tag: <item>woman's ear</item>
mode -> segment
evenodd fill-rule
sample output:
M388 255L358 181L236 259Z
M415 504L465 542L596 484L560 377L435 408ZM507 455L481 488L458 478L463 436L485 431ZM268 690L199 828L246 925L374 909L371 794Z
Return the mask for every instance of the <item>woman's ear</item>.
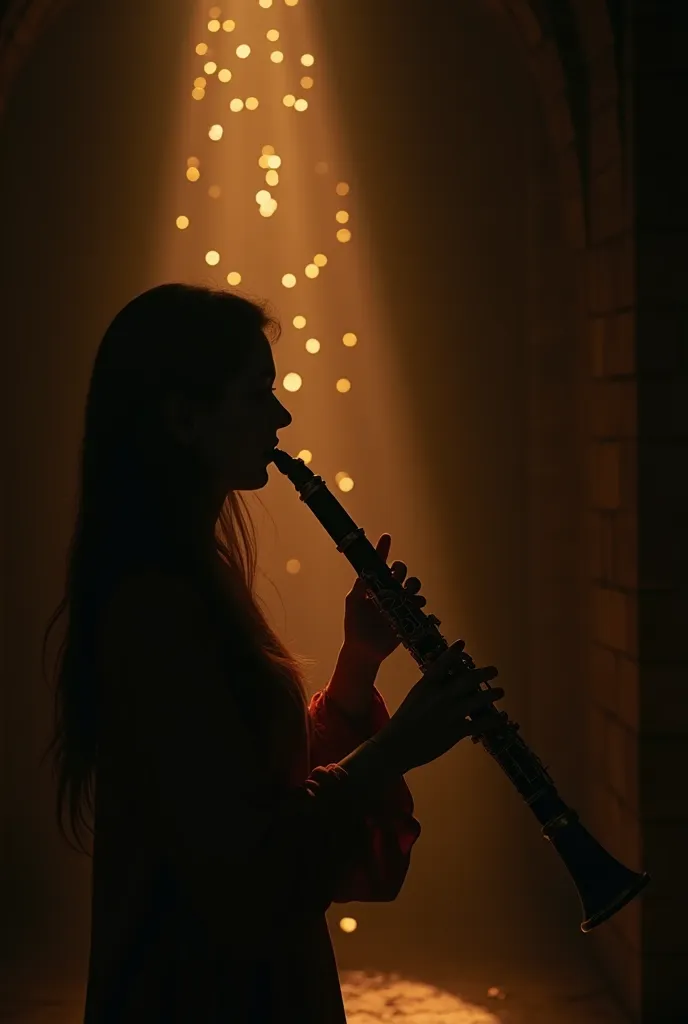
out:
M185 447L191 447L197 439L199 432L199 410L187 397L176 393L168 393L163 398L161 408L162 418L166 429L171 433L173 437Z

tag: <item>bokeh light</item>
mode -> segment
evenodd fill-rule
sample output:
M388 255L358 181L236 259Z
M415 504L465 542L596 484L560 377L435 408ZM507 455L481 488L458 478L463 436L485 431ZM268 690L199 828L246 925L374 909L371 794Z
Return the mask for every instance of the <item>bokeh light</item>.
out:
M314 81L312 77L308 76L303 76L300 81L301 86L305 89L309 89L313 87Z
M298 329L301 329L305 327L307 322L305 317L301 315L296 315L293 319L293 326Z
M283 103L286 107L290 107L294 106L296 101L296 97L292 94L286 94L283 98Z
M182 230L188 228L190 222L188 216L181 215L176 218L176 227Z
M349 184L345 182L339 182L336 186L335 192L340 196L344 196L348 194L350 190Z
M271 29L266 33L266 37L268 41L275 42L279 39L280 34L277 29Z
M279 173L275 170L269 170L265 176L266 183L271 186L276 186L279 182Z
M218 141L222 138L223 134L223 128L220 124L212 125L208 133L210 139L214 141Z
M270 58L273 63L280 63L284 60L284 56L283 52L279 50L271 51Z
M283 286L287 288L293 288L296 284L296 276L290 273L288 273L282 276L282 282Z
M217 70L217 64L212 61L208 61L204 66L204 72L209 75L214 74Z
M346 243L350 241L351 237L351 231L346 228L340 228L336 233L337 240L342 243Z
M316 266L321 267L325 266L328 261L328 257L321 253L317 253L314 257L313 261Z
M195 49L196 54L202 56L206 54L208 50L208 45L205 43L198 43Z
M243 101L239 98L233 98L230 102L229 106L232 112L239 112L243 109L244 105Z
M206 253L205 258L206 263L211 266L216 266L220 261L220 253L214 250L211 250Z
M338 482L338 488L344 492L348 492L352 490L354 486L354 481L349 475L345 474L341 478Z
M357 338L356 334L351 332L346 332L343 336L342 340L344 345L348 347L354 347L357 343Z
M219 198L221 194L221 190L220 186L216 185L211 185L208 190L209 197L215 199Z
M265 9L271 8L273 0L258 0L259 4L259 6Z
M305 111L308 107L308 101L302 98L298 98L294 103L294 107L297 111L301 112Z
M194 182L200 179L200 170L196 167L189 167L186 172L186 176L189 181Z
M240 273L234 271L227 274L227 283L232 286L236 286L240 284L242 279Z
M240 44L236 49L236 55L241 59L246 59L250 56L251 50L250 46L247 44Z
M192 91L191 95L194 100L202 100L205 96L205 88L195 87Z
M306 341L305 346L306 350L311 354L315 354L320 351L321 346L319 340L314 338L311 338Z
M345 917L340 920L339 924L342 931L349 933L353 932L357 928L357 923L355 919L350 917Z
M287 573L292 574L296 574L300 571L301 567L301 562L297 559L289 559L286 563L286 569Z
M217 19L213 19L209 21L207 26L209 31L213 33L220 31L221 27L221 23Z
M245 105L247 110L256 110L259 104L259 100L255 97L251 96L246 99Z
M312 66L314 64L315 60L314 56L310 54L306 53L301 56L300 60L302 65L308 67Z
M338 210L335 216L338 223L342 224L346 224L349 219L349 212L344 210Z
M346 378L340 378L336 383L336 388L340 393L344 393L348 392L351 388L351 382Z
M200 162L199 158L192 156L187 159L187 167L194 167L198 168L200 166Z
M224 68L219 71L217 76L219 81L223 83L227 83L231 81L232 75L231 70Z
M315 279L319 275L320 271L319 267L315 263L311 263L306 266L305 271L305 275L310 279Z
M306 465L312 461L312 454L310 450L304 449L299 451L296 457L302 460Z
M222 27L225 32L232 32L236 27L236 23L231 19L227 19L222 23Z
M285 389L290 392L296 392L302 387L302 379L298 373L290 372L283 378L283 385Z
M277 155L268 155L267 158L268 167L272 169L276 169L280 167L282 162L280 157Z

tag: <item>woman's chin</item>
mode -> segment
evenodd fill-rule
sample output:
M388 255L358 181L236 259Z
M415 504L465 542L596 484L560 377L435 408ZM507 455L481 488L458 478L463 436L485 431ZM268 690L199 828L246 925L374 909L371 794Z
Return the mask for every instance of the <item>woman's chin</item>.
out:
M263 466L259 466L254 470L247 472L236 478L236 482L232 484L230 490L241 490L245 491L252 490L261 489L268 483L269 479L268 467L265 463Z

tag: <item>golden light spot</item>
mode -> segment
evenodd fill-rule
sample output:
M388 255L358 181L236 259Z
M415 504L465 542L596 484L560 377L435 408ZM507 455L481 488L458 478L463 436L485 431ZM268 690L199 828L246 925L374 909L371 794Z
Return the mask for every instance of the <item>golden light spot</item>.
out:
M348 183L344 182L339 182L336 186L335 190L338 195L343 196L347 195L350 191L350 187Z
M271 29L266 33L266 37L268 41L275 42L279 39L280 34L277 29Z
M271 8L273 0L259 0L259 6L265 9Z
M357 923L355 919L349 917L345 917L340 920L340 927L342 931L347 932L352 932L357 928Z
M315 58L310 54L306 53L301 56L300 60L302 65L308 67L312 66L315 62Z
M200 167L200 162L199 158L191 156L187 160L187 167Z
M302 379L298 373L292 372L286 375L283 380L283 385L286 390L292 392L298 391L302 385Z
M346 378L340 378L336 383L336 389L341 393L347 393L351 388L351 382Z
M346 224L349 219L349 212L345 210L339 210L336 214L336 221L341 224Z
M264 189L257 192L255 196L256 202L260 204L268 203L271 197L271 193Z
M305 89L309 89L313 87L314 81L312 77L308 76L303 76L300 81L301 86Z
M255 97L251 96L246 99L246 104L245 102L246 109L251 110L255 110L259 106L259 100Z
M232 19L227 19L222 23L222 27L225 32L231 32L235 30L236 24Z
M313 279L317 277L320 272L319 268L316 264L312 263L306 266L305 270L305 274L308 278Z
M345 228L341 228L336 233L337 240L343 243L350 241L351 237L351 231Z
M219 198L221 194L221 190L220 186L216 185L209 186L208 193L209 197L215 199Z
M283 286L287 288L293 288L296 284L296 276L290 273L288 273L282 276L282 282Z
M298 329L305 327L307 322L305 317L301 315L298 315L293 318L293 326Z
M209 31L214 33L219 31L221 27L219 20L215 19L210 20L207 25Z
M284 0L285 4L286 5L292 7L296 6L298 4L299 0Z
M277 171L273 170L269 170L265 176L266 183L271 186L276 186L279 182L279 175Z
M189 217L182 215L176 218L176 225L180 230L186 229L189 225Z
M231 71L225 68L218 71L218 79L223 83L227 83L231 81L232 75Z
M204 66L204 72L209 75L214 74L217 70L217 64L212 61L208 61Z
M268 155L267 160L268 166L273 169L276 169L280 167L282 162L280 157L276 155Z
M227 283L232 286L236 286L240 284L242 279L240 273L236 272L230 272L227 276Z
M262 148L262 155L271 155L275 153L275 148L271 145L264 145Z
M294 106L296 101L296 97L292 94L288 94L283 97L283 103L286 107L290 107Z
M322 175L328 173L329 167L327 163L323 161L321 161L315 164L315 172Z
M260 206L259 211L262 217L269 217L273 215L277 208L277 201L273 198L266 204Z
M308 339L305 345L306 350L311 354L315 354L319 351L321 346L319 340L312 338Z
M208 133L210 139L214 141L218 141L222 138L223 134L223 128L220 124L212 125Z
M213 266L217 265L220 260L220 254L216 251L212 250L207 252L205 256L205 260L208 265Z
M339 481L338 485L340 489L345 492L348 492L352 490L354 486L354 480L349 476L345 476Z
M343 336L342 340L344 345L348 347L354 347L357 343L357 335L351 332L346 332Z
M329 259L323 254L320 253L315 255L313 261L318 267L322 267L326 265Z
M296 458L301 459L306 465L312 461L312 454L308 449L304 449L299 451Z
M202 100L205 96L205 89L201 88L194 88L191 94L193 99L198 100Z
M247 44L240 44L236 49L236 55L241 59L245 59L249 56L251 52L251 47Z
M233 98L229 104L231 112L239 112L243 109L244 105L243 101L239 98Z
M271 52L270 58L273 63L280 63L284 60L284 55L282 51L276 50Z
M339 471L335 476L335 482L338 484L340 480L344 477L348 475L345 471Z
M206 54L208 50L208 45L205 43L199 43L195 48L195 53L201 56Z
M295 101L294 106L296 110L300 112L305 111L308 107L308 101L302 98L300 98Z
M208 14L210 18L219 18L221 13L221 8L216 6L209 10Z
M269 158L263 154L258 161L259 167L265 170L267 170L269 166Z
M286 563L286 569L287 573L292 574L296 574L300 571L301 567L301 562L297 559L289 559Z
M199 180L200 176L200 171L195 167L191 167L187 169L186 174L187 179L192 182Z
M206 78L199 76L194 81L194 87L200 89L205 89L207 82Z

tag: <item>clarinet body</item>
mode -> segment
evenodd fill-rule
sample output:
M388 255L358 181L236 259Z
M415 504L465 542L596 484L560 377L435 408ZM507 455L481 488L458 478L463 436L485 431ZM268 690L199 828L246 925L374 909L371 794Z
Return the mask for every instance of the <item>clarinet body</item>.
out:
M586 933L609 918L640 893L650 879L648 874L631 871L610 855L580 823L577 813L562 800L551 777L541 761L519 735L519 725L509 720L507 713L490 706L483 713L500 718L500 726L478 739L510 780L539 822L543 835L550 841L572 877L577 888L583 911L582 931ZM394 629L401 642L424 671L449 645L439 629L440 620L419 608L394 578L390 569L320 476L316 475L301 461L276 448L272 457L278 470L287 477L359 576L365 580L368 592ZM476 667L465 650L462 656L465 668Z

